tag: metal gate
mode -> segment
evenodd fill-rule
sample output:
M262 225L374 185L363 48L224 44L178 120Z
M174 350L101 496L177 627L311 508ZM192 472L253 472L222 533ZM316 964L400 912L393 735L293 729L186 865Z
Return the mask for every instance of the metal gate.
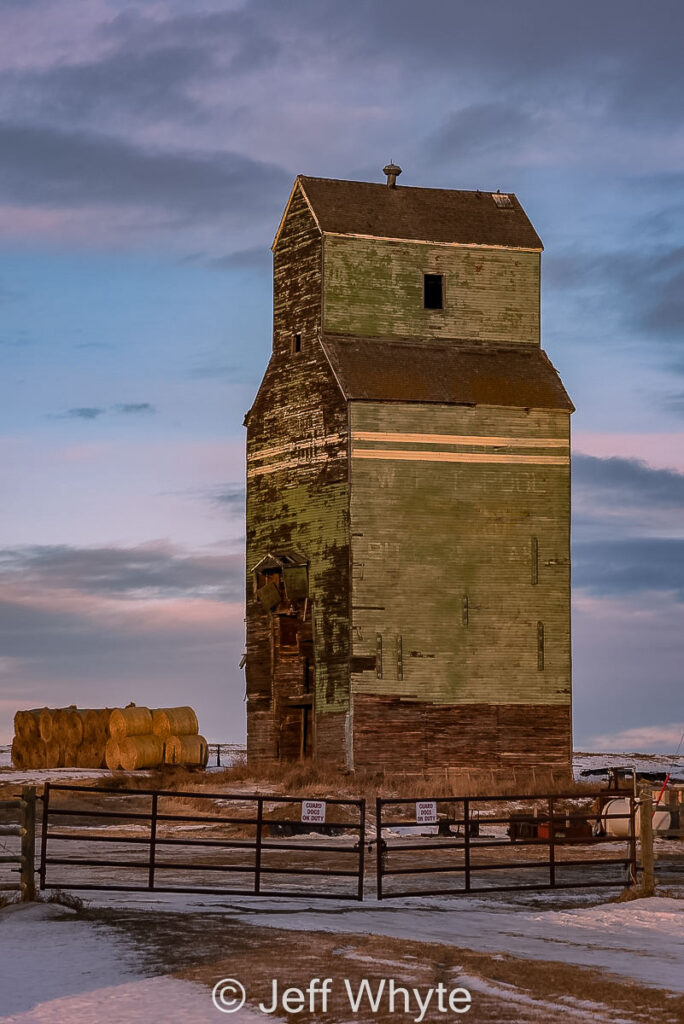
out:
M629 802L626 813L602 813L600 809L564 809L561 805L588 801L576 793L535 796L427 798L423 800L378 799L376 803L377 846L377 899L414 896L453 896L492 892L603 887L623 887L636 879L635 799L632 793L613 793ZM623 820L625 836L617 837L600 833L600 822ZM622 856L601 856L600 848L618 845L626 848ZM410 878L411 885L403 888L396 879ZM510 804L518 805L518 810L511 813Z
M295 797L158 790L130 790L45 783L40 864L40 889L142 891L347 899L363 900L365 829L365 800L308 801ZM214 879L229 879L225 884L217 884Z

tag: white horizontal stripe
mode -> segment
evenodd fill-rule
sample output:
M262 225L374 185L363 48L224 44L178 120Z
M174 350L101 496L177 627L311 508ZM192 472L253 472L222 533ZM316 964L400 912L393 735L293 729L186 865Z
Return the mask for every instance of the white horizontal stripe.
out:
M247 477L252 478L259 475L268 474L279 471L299 467L318 466L323 465L329 462L333 459L346 458L347 450L333 454L335 455L319 454L311 458L302 457L288 460L283 459L269 464L253 467L247 471Z
M264 448L253 452L248 455L247 460L250 462L267 458L285 453L293 453L298 449L307 449L313 447L320 447L324 445L337 443L344 440L345 435L337 433L328 435L316 435L296 441L288 442L278 446L273 446L269 448Z
M568 466L570 462L569 456L506 455L500 454L441 451L424 451L401 449L357 449L352 450L352 457L363 459L471 463L535 464L546 465Z
M541 253L542 249L538 247L529 247L481 243L451 242L410 238L405 238L394 236L383 236L375 234L367 234L352 232L336 232L325 230L323 235L344 238L350 238L368 240L398 242L413 244L422 244L434 246L443 246L451 248L499 250L506 251L514 250L522 252Z
M442 444L508 447L551 448L569 448L569 440L560 438L536 438L458 435L444 434L400 433L360 431L354 431L352 435L353 440L414 443L421 444Z

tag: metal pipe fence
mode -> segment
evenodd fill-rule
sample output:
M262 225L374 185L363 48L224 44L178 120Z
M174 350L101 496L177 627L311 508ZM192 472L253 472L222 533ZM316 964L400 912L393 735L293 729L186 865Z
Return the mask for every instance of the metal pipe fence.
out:
M330 898L362 900L365 838L365 800L306 801L296 797L159 790L95 788L45 783L40 865L40 888L99 889L109 890ZM98 855L75 856L59 850L62 844L76 844ZM240 884L210 884L205 875L233 878ZM129 847L122 856L104 852ZM60 794L71 795L70 803L59 802ZM315 842L309 838L311 831L322 836ZM201 839L191 836L195 829L203 831ZM325 880L325 890L313 879ZM65 869L56 877L55 869ZM282 839L292 835L291 843Z
M378 900L396 897L462 895L493 892L623 886L636 880L637 858L636 852L635 803L633 794L620 794L630 801L628 814L600 812L600 820L627 819L626 836L599 835L589 822L597 817L588 811L567 811L558 804L579 799L576 793L534 796L476 797L429 797L420 801L397 798L376 800L376 892ZM567 856L574 848L591 849L612 844L627 845L625 857ZM388 888L387 880L405 877L428 879L427 885ZM496 808L513 803L535 805L530 813L496 813ZM431 884L431 876L450 877L449 884ZM607 878L605 868L621 868L623 872L609 871ZM425 835L426 828L437 836ZM502 825L508 826L505 836L502 832ZM499 883L500 872L506 881ZM483 827L491 832L482 834ZM412 835L408 842L401 839Z

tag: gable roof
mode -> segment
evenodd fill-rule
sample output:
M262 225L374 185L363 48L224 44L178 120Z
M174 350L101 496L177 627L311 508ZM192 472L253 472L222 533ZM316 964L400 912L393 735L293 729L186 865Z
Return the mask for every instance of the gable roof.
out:
M457 339L423 342L412 339L388 339L325 334L322 340L324 349L342 390L348 400L390 401L449 404L486 405L575 411L554 366L543 351L535 345L494 345Z
M498 206L490 192L409 187L398 185L391 189L384 184L300 176L296 180L293 192L300 186L321 232L433 242L467 244L540 250L544 246L515 195L508 192L511 206Z

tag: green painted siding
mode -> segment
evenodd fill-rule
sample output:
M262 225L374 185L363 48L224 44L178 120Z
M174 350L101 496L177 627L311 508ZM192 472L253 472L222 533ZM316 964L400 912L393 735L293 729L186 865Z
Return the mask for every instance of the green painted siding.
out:
M378 634L382 635L382 679L373 670L352 674L352 692L393 695L438 703L570 705L569 465L422 461L352 457L351 495L353 656L375 655ZM569 442L568 413L475 407L356 403L351 403L352 452L370 449L477 454L547 459L569 454L568 449L547 444L554 439ZM354 440L360 434L440 435L441 441ZM442 435L490 438L487 449L474 443L449 444ZM538 622L544 623L544 669L538 669ZM519 438L518 446L492 445L495 438ZM401 668L395 655L401 637Z
M321 237L300 192L295 194L274 255L274 332L272 356L247 420L246 601L246 675L248 706L248 757L256 761L273 757L277 727L274 718L274 659L272 617L255 596L251 569L268 553L299 552L308 560L313 622L315 681L314 713L316 717L347 709L349 701L349 558L347 442L348 436L346 404L320 345L321 285ZM293 335L301 333L301 352L292 352ZM344 759L344 747L334 753Z
M540 254L536 252L422 244L374 239L326 236L324 242L324 329L329 332L367 336L404 336L417 338L455 338L539 345ZM444 310L423 309L423 277L425 273L443 274L445 279Z

